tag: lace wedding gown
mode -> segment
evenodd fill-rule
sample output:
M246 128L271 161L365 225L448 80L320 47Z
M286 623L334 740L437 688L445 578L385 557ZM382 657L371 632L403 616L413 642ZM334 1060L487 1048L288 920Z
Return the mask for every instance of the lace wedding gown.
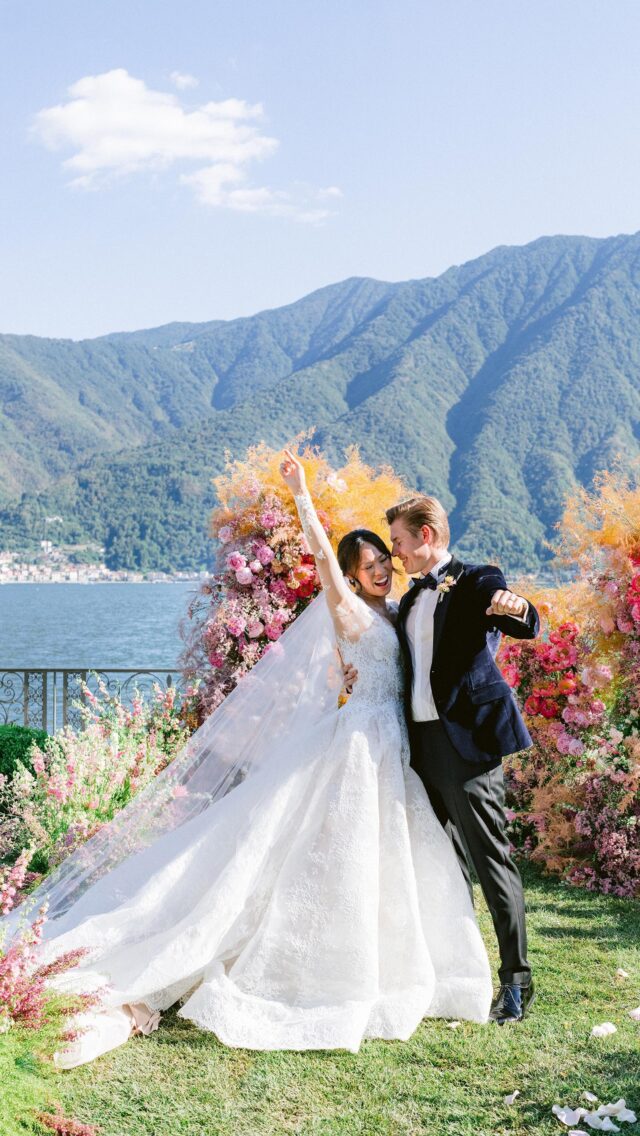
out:
M360 674L353 694L341 710L336 706L278 744L277 762L239 784L203 811L123 863L88 890L66 917L69 929L43 944L45 959L83 945L94 950L92 959L50 981L57 989L84 990L106 981L110 984L102 1011L77 1015L77 1024L88 1028L57 1061L62 1067L82 1063L127 1038L134 1018L144 1033L157 1026L158 1012L180 1001L178 1015L213 1033L228 1046L261 1049L344 1049L356 1052L364 1038L408 1039L424 1016L487 1021L492 992L489 963L453 847L436 818L420 779L411 768L402 703L400 651L393 623L350 595L351 623L360 619L358 636L338 639L344 657L352 661ZM127 900L100 905L100 888L117 896L117 874L126 873Z

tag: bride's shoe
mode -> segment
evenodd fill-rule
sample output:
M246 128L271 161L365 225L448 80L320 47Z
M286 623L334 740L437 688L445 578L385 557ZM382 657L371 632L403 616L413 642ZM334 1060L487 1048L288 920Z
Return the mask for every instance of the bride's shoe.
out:
M139 1033L147 1035L158 1027L161 1016L159 1012L150 1010L145 1003L136 1003L94 1011L82 1012L73 1016L69 1023L71 1028L83 1031L65 1050L54 1052L53 1059L55 1067L60 1070L70 1069L92 1061L99 1056L123 1044L133 1035Z

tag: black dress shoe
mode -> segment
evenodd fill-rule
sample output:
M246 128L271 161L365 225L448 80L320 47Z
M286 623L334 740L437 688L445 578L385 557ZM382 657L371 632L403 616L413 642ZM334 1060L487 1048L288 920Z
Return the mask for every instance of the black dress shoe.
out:
M535 998L535 990L533 980L527 986L505 983L501 985L498 995L493 1001L489 1018L501 1025L511 1022L522 1021Z

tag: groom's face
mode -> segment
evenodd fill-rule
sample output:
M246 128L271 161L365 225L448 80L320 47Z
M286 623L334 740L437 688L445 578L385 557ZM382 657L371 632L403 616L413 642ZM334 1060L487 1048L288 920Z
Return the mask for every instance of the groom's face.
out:
M429 527L425 526L415 535L404 523L402 517L397 517L390 526L390 536L393 556L400 559L406 572L410 575L429 570L433 556L432 541L432 534Z

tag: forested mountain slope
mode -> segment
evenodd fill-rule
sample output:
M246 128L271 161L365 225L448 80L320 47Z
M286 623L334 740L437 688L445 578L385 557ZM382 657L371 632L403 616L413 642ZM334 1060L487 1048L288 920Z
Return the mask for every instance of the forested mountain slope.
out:
M450 510L456 551L470 558L497 558L511 570L536 568L549 554L546 548L566 492L618 458L627 463L638 455L640 434L640 236L607 238L549 237L520 248L502 247L436 278L392 284L357 278L324 288L286 307L228 323L180 324L77 343L15 336L0 336L0 460L5 507L0 517L2 542L21 544L40 535L42 514L53 511L65 515L64 536L102 541L112 566L189 567L207 562L206 513L213 503L211 479L222 467L225 449L238 456L257 439L279 445L303 428L316 426L316 439L336 459L355 441L368 462L389 462L416 488L438 494Z

